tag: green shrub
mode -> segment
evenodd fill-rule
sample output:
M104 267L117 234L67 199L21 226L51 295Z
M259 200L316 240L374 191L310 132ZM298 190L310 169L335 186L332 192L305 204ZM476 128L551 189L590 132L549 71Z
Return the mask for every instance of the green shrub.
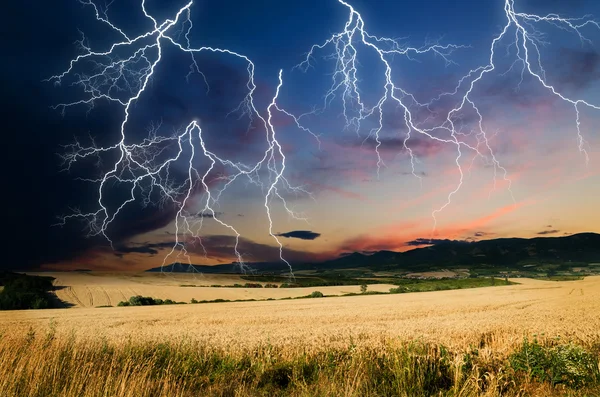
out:
M324 297L323 293L322 293L319 291L314 291L308 296L311 298L319 298Z
M5 286L0 293L0 310L44 309L52 307L52 299L49 293L53 288L52 281L55 279L51 277L33 276L8 272L0 272L0 285Z
M525 339L523 346L509 357L510 366L517 372L523 373L528 377L542 382L549 381L552 385L563 384L575 388L600 381L600 370L598 366L598 357L591 354L581 347L571 344L560 345L551 348L541 345L535 338L532 343Z
M151 297L144 297L140 295L132 296L128 301L124 301L120 302L117 306L143 306L164 305L179 304L183 304L186 302L177 302L170 299L164 299L166 300L159 299L155 299Z

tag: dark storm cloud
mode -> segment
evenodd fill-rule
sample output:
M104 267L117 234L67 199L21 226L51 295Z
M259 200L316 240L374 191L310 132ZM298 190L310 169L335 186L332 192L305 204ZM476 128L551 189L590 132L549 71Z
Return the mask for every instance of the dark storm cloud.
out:
M248 261L280 261L280 252L279 247L258 243L246 238L239 237L238 251L242 254L244 259ZM207 236L202 238L202 242L206 249L209 257L217 258L232 257L236 241L235 236L217 235ZM283 255L286 260L293 262L311 262L320 258L312 253L283 248ZM198 246L195 253L202 254L201 247Z
M408 172L404 171L406 172L402 172L399 174L406 176L414 176L416 173L416 175L421 177L425 177L429 176L429 174L423 171L417 171L413 173L414 172Z
M412 240L405 243L406 246L415 246L430 245L434 245L446 243L469 243L469 241L467 240L461 240L439 239L417 238L417 239Z
M494 235L497 233L488 232L478 231L473 234L473 237L485 237Z
M314 240L319 237L321 236L321 234L310 231L289 231L291 232L281 233L276 235L281 237L288 238L293 238L305 240Z
M181 242L185 242L185 248L188 253L204 256L205 255L216 262L227 259L236 260L235 256L236 236L218 235L209 235L196 239L191 239L185 240L186 236L182 236ZM280 254L279 247L258 243L246 238L240 237L238 242L237 249L242 254L244 261L255 262L267 262L280 261ZM139 253L143 254L156 255L167 249L169 250L175 245L175 241L161 241L163 242L121 245L116 250L115 255L120 256L130 253ZM283 254L286 260L293 262L311 262L320 259L317 255L306 252L283 248Z
M4 12L12 16L3 22L2 45L4 62L0 63L0 83L2 90L0 97L0 107L7 116L4 120L2 133L4 146L3 165L12 169L4 174L3 182L14 193L3 195L6 210L3 219L3 227L10 231L4 259L0 264L0 268L22 270L75 257L91 247L106 244L102 239L86 238L81 223L69 223L62 227L54 226L58 221L57 216L67 212L69 207L86 208L94 193L85 183L74 180L73 174L59 172L61 164L57 154L62 152L61 144L70 143L74 137L109 130L113 122L117 122L117 115L109 112L100 117L86 116L85 111L74 112L68 122L49 106L66 101L65 93L72 89L66 85L63 92L58 92L53 85L41 81L65 66L67 56L76 55L77 49L72 43L81 38L76 27L63 23L65 19L74 20L80 7L77 2L36 3L34 7L19 2L5 3ZM22 21L28 21L29 29L22 29ZM88 19L80 19L81 24L88 23ZM8 32L21 31L16 36ZM25 235L29 238L18 238Z
M585 89L600 79L600 53L588 50L572 49L563 47L556 51L556 56L545 64L547 82L561 92L578 91ZM518 86L519 79L511 75L499 76L492 81L488 80L483 87L483 94L494 97L506 102L529 108L552 103L559 100L558 96L550 95L535 77L531 77L526 72L524 81Z
M424 157L429 156L438 152L443 149L443 144L437 141L417 135L413 135L406 141L406 145L412 150L413 154L419 157ZM405 144L405 137L388 137L380 136L379 140L380 144L378 150L382 152L399 152L406 151ZM374 150L378 144L375 136L370 136L364 139L357 139L347 142L341 144L345 146Z
M600 79L600 55L597 51L581 50L577 50L565 48L561 48L559 53L560 62L562 66L562 73L557 77L561 85L566 86L570 86L578 90L582 89L588 86L592 83Z
M545 230L537 233L537 235L544 235L555 234L560 232L560 230Z
M20 31L19 36L9 35L3 41L3 55L7 61L1 63L0 81L3 87L0 106L10 117L5 120L3 131L3 144L8 148L2 160L14 170L5 174L4 183L20 195L6 198L8 206L20 209L7 211L3 224L14 236L31 235L28 239L16 238L7 244L12 248L6 252L0 268L24 269L75 258L84 253L106 248L108 243L102 236L86 238L85 222L74 220L61 227L55 226L59 216L71 214L70 208L80 208L84 212L97 210L97 186L76 179L76 177L95 178L111 166L111 153L104 159L102 168L96 168L93 161L74 165L69 172L61 172L62 165L58 154L64 153L64 147L76 139L84 144L91 135L98 145L107 146L119 141L118 129L123 110L100 100L90 112L86 106L67 108L65 116L50 106L81 99L82 92L68 83L58 86L42 81L68 67L69 58L79 55L78 48L73 43L81 38L78 28L83 28L99 49L115 36L106 33L102 24L94 22L93 10L81 6L77 1L66 1L55 4L41 3L32 8L19 3L7 3L5 11L12 17L3 24L6 32ZM210 95L201 87L190 85L184 91L175 79L185 80L190 59L183 60L182 73L176 73L177 65L161 64L161 68L174 78L155 78L139 105L134 110L128 132L128 143L140 142L147 134L150 121L163 122L164 133L168 134L189 122L192 117L201 117L206 125L205 137L210 149L218 154L243 153L238 148L260 144L263 135L247 131L249 122L231 116L228 130L217 130L216 123L238 105L247 79L245 66L224 64L223 57L209 56L202 60L203 70L211 85ZM141 208L138 202L126 206L106 232L117 246L134 236L166 226L174 219L177 210L172 206ZM110 184L111 193L119 197L128 192L131 186ZM181 182L187 175L173 166L170 174ZM130 247L140 252L152 253L160 247ZM116 202L112 195L106 199L113 210ZM221 169L211 174L210 178L227 170ZM24 20L32 29L21 29ZM194 95L203 98L201 104Z
M163 242L159 243L133 244L126 246L120 246L115 248L115 255L120 256L123 254L132 253L140 253L145 254L154 255L158 254L160 250L167 248L172 248L175 244L175 242Z
M207 218L211 219L215 217L220 217L224 214L223 212L215 211L214 214L211 212L206 212L195 214L192 216L199 218Z

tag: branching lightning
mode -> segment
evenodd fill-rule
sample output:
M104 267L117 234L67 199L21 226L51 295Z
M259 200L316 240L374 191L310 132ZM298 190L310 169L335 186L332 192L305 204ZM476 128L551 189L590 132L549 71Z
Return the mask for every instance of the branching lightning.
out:
M271 200L279 199L290 216L301 220L288 206L280 190L311 194L300 187L293 187L285 177L285 156L276 136L276 129L271 119L276 111L292 118L299 128L319 138L308 129L300 126L297 118L275 103L283 83L281 71L276 93L264 116L256 107L254 97L256 86L254 81L255 65L247 56L231 50L211 47L192 47L189 34L193 26L191 18L192 1L179 9L174 18L160 23L147 12L144 0L141 4L142 12L153 24L152 30L133 38L110 22L105 10L100 10L91 0L82 3L92 6L98 20L106 24L124 38L105 51L94 51L85 44L85 37L79 43L85 52L71 61L67 70L47 80L59 84L69 76L75 76L74 85L80 86L86 95L84 99L54 106L62 111L69 107L85 104L91 107L100 99L115 102L122 106L124 113L119 142L110 147L83 146L78 142L67 146L67 153L62 156L67 170L77 161L109 152L118 152L119 156L112 169L98 179L85 179L98 184L98 210L87 213L77 211L62 218L61 224L78 217L87 221L90 236L102 235L113 245L106 230L126 206L140 199L145 206L151 203L151 196L156 191L160 194L160 204L173 203L178 209L175 219L175 241L163 264L174 254L182 255L191 263L186 247L186 242L202 243L200 234L206 214L237 237L234 251L238 264L246 271L242 254L238 249L240 234L234 227L221 219L214 207L225 190L237 179L243 177L266 190L264 205L269 222L269 233L279 247L281 260L291 267L283 255L283 245L274 233L271 212ZM202 52L219 53L242 59L247 63L247 94L236 110L250 118L250 123L258 119L266 134L267 146L261 160L251 166L219 157L207 147L203 138L203 131L197 120L192 120L183 131L168 137L157 136L154 129L142 143L127 143L127 127L133 105L144 93L162 57L165 45L173 46L191 57L191 72L202 73L195 56ZM131 186L129 198L112 212L107 206L104 192L110 181ZM177 184L169 172L170 166L184 157L186 144L189 148L188 175L183 184ZM207 179L217 163L235 170L223 179L225 183L219 188L211 188ZM194 190L199 187L204 191L204 208L198 213L190 213L186 207ZM83 61L92 61L95 73L88 75L74 72ZM210 165L202 174L193 164L198 155L210 161ZM176 154L166 160L158 160L169 145L178 147ZM185 31L183 43L179 40ZM122 53L130 54L123 58Z
M291 118L298 129L311 135L319 142L320 135L305 127L302 121L309 113L296 116L282 107L278 101L284 83L283 72L279 72L277 87L271 101L263 112L255 104L255 64L247 56L229 49L192 45L190 35L194 25L191 16L192 0L178 10L171 19L160 22L147 11L145 0L141 0L141 12L151 22L152 28L134 38L112 23L108 16L108 5L100 7L91 0L79 0L83 4L92 8L98 21L112 29L121 39L103 51L96 51L86 44L85 36L78 42L84 52L71 60L66 70L47 80L59 84L67 80L82 89L84 98L54 106L61 111L80 104L92 107L100 100L116 103L124 111L117 142L112 146L83 145L78 142L67 146L63 157L65 168L70 169L77 161L116 152L118 158L107 172L98 179L84 179L98 185L98 208L92 212L76 211L62 218L60 224L76 218L85 220L91 236L102 235L113 245L107 230L127 206L137 201L149 206L157 194L159 205L172 204L178 209L175 218L175 242L162 264L174 255L182 255L191 263L185 244L192 242L202 244L201 233L204 218L209 217L236 236L235 255L241 267L245 268L243 254L238 248L240 233L215 210L223 193L237 180L243 178L263 189L265 211L269 221L269 233L279 248L280 259L292 269L283 254L283 246L273 229L272 202L276 199L293 218L303 219L287 206L282 190L310 194L302 188L292 186L286 177L286 157L277 136L273 117L277 113ZM334 52L326 57L335 63L331 85L323 98L322 107L310 113L325 112L337 97L341 100L346 129L359 134L367 120L376 124L368 130L367 138L375 137L378 174L385 165L379 150L383 143L380 135L384 129L384 106L391 104L401 111L406 134L403 145L409 155L413 176L421 179L416 170L418 160L411 147L411 137L418 135L440 144L453 146L456 151L455 161L460 177L456 187L448 194L447 201L433 212L434 230L437 224L436 215L445 209L462 186L465 172L460 162L466 152L480 158L494 168L494 189L500 172L512 196L508 170L502 166L494 153L474 91L484 78L497 68L495 61L498 46L507 39L516 50L516 57L509 70L520 68L521 82L527 73L559 99L573 106L579 151L589 160L580 126L580 107L587 107L600 110L600 106L568 96L549 83L542 62L543 35L536 29L536 24L548 24L576 35L583 42L589 41L582 33L583 28L600 28L599 24L588 16L581 18L564 18L553 13L543 16L516 12L514 0L505 0L506 25L489 46L489 63L471 70L459 79L454 89L423 103L395 81L394 57L405 57L410 60L425 54L435 54L447 65L454 63L452 57L456 51L469 48L464 45L429 43L421 47L404 46L399 40L369 34L360 13L344 0L337 1L350 11L344 28L320 44L314 44L297 68L306 72L319 51L332 47ZM235 111L259 124L265 133L266 148L260 160L252 164L245 164L219 156L206 145L203 128L198 120L188 120L186 127L169 136L158 135L156 126L140 143L132 143L128 129L134 106L147 90L167 46L190 55L190 74L197 73L203 77L208 92L210 88L197 57L199 53L213 53L236 58L247 63L246 95ZM361 94L358 57L363 48L375 54L383 69L382 96L371 105ZM114 210L107 205L106 192L114 183L130 187L129 196ZM456 103L439 118L419 119L418 111L429 110L438 102L449 97ZM462 112L473 111L477 116L476 128L466 134L458 124ZM177 181L170 171L173 163L187 160L186 181ZM215 188L209 176L218 164L231 170ZM187 203L199 188L202 192L203 208L198 212L191 212ZM203 172L197 168L198 159L205 159L210 165ZM174 146L176 152L167 159L163 158Z
M421 178L415 171L416 158L409 144L412 133L420 134L431 140L455 146L457 152L456 163L460 176L457 187L448 194L447 202L432 212L434 223L432 235L437 225L436 215L450 205L452 197L463 187L464 171L460 163L464 149L475 153L474 159L481 158L494 169L494 190L496 186L499 170L506 182L513 201L515 202L507 169L502 166L494 153L483 124L483 117L473 95L475 89L485 76L496 69L495 59L497 46L514 31L512 44L517 48L516 58L509 69L521 66L521 84L525 73L531 75L545 88L565 102L573 106L575 113L575 129L577 133L579 148L588 164L589 158L585 146L585 141L581 132L579 106L585 106L600 110L599 106L580 99L573 99L560 92L547 81L541 59L540 47L544 44L543 35L535 28L535 24L546 23L563 30L576 34L582 42L590 42L582 33L582 28L588 26L600 29L600 25L589 16L578 18L565 18L553 13L543 16L516 12L514 0L505 0L504 10L507 18L506 25L491 43L488 64L471 70L461 78L453 91L444 93L425 103L418 102L414 95L392 81L393 69L392 63L394 56L412 57L427 53L438 55L447 65L455 62L449 57L456 51L466 46L435 43L421 47L404 46L398 40L372 35L365 28L365 23L360 13L344 0L337 1L349 9L349 17L342 31L333 35L321 44L313 45L306 57L297 67L304 71L308 69L316 52L330 46L334 48L334 53L327 57L335 60L335 69L332 75L332 85L325 95L323 107L310 113L324 112L337 93L341 97L346 128L358 132L363 122L370 118L376 118L376 127L370 130L368 137L375 136L378 173L383 163L379 150L382 144L380 134L383 128L384 106L387 102L392 102L402 109L407 133L403 143L410 157L413 175L420 180ZM361 97L361 90L357 73L357 60L360 45L374 51L384 67L384 93L373 106L367 105ZM457 105L446 112L440 123L426 128L417 121L416 110L430 107L444 97L455 97ZM455 125L460 113L468 108L477 113L477 129L466 135ZM474 134L477 145L469 144L463 138ZM439 137L444 131L450 135L447 139Z

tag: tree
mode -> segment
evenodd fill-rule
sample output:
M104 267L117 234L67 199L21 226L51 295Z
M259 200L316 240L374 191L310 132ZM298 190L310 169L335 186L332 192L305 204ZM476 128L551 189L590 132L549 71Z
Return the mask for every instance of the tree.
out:
M360 287L361 293L363 293L363 294L367 292L367 290L368 286L366 284L362 284Z

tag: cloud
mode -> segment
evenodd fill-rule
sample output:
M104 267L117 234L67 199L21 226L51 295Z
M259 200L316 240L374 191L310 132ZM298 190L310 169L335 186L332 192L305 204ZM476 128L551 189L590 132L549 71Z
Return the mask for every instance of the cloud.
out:
M387 227L379 228L379 234L375 235L364 234L353 237L342 242L336 249L337 252L354 252L387 250L400 251L404 251L420 242L423 245L430 245L429 241L437 241L422 238L423 235L427 235L431 221L430 218L424 218L393 225ZM467 236L472 234L474 230L480 230L495 221L526 206L532 205L537 201L531 199L499 208L487 215L457 223L443 228L437 228L434 235L438 238L443 237L446 239L463 239ZM457 240L467 242L469 240ZM406 244L407 241L414 244Z
M193 216L197 218L209 218L220 217L224 214L223 212L215 211L214 210L214 214L211 212L205 212L194 214Z
M411 149L414 156L421 157L427 157L438 153L443 149L443 145L441 142L413 134L406 142L406 146ZM381 152L399 152L406 151L405 144L405 137L400 136L392 137L380 136L379 139L380 144L378 150ZM375 136L369 136L363 140L361 138L348 141L342 143L343 146L372 150L374 151L378 144L377 140Z
M475 237L483 237L491 235L494 235L495 233L486 232L480 231L473 233L474 238Z
M370 201L367 197L359 193L353 192L336 186L319 183L310 181L306 181L310 188L311 193L322 192L330 192L345 198L350 199L362 201Z
M418 238L413 240L412 240L405 243L406 246L415 246L430 245L434 245L453 242L454 243L458 242L461 243L469 243L469 241L465 240L461 240L441 239Z
M537 235L544 235L555 234L560 232L560 230L556 230L552 229L554 230L546 230L538 232Z
M159 250L166 248L172 248L175 244L175 242L161 242L159 243L152 243L138 244L134 244L130 246L125 245L119 246L115 248L115 255L120 256L124 254L131 253L139 253L144 254L155 255L159 253Z
M238 250L242 255L244 260L253 262L266 261L280 261L280 247L255 242L246 238L240 237L238 243ZM202 244L204 245L208 257L218 259L228 258L231 260L237 260L234 255L234 249L236 242L235 236L219 235L211 235L202 238ZM322 255L290 249L283 247L283 257L290 262L311 262L322 259ZM191 253L204 254L201 245L186 244L186 249Z
M209 235L197 239L189 238L186 241L184 237L179 241L185 243L185 249L189 255L201 255L213 260L215 264L220 262L229 261L237 261L235 255L236 237L224 235ZM246 238L240 237L237 243L237 248L245 261L254 262L269 262L280 261L280 251L279 247L255 242ZM169 250L175 245L175 241L160 241L162 242L144 243L135 243L120 246L115 250L114 254L122 258L124 254L136 253L141 254L147 254L152 256L165 253L160 251ZM289 262L311 262L324 259L323 255L290 249L283 247L283 255Z
M565 48L561 48L559 51L560 64L562 68L562 72L559 78L560 84L572 87L579 90L584 88L594 81L600 79L600 71L598 67L600 64L600 55L597 51L581 50L577 50Z
M556 58L548 62L548 83L555 87L559 92L571 91L581 91L600 79L600 53L588 50L572 49L563 47L556 51ZM519 80L510 74L487 82L483 91L485 95L496 97L502 101L514 104L524 108L532 109L542 109L561 99L556 96L547 94L545 89L536 78L529 76L518 85ZM513 73L520 73L520 68L515 68Z
M289 231L291 232L281 233L276 235L281 237L288 238L293 238L305 240L314 240L319 237L321 236L321 234L310 231Z

